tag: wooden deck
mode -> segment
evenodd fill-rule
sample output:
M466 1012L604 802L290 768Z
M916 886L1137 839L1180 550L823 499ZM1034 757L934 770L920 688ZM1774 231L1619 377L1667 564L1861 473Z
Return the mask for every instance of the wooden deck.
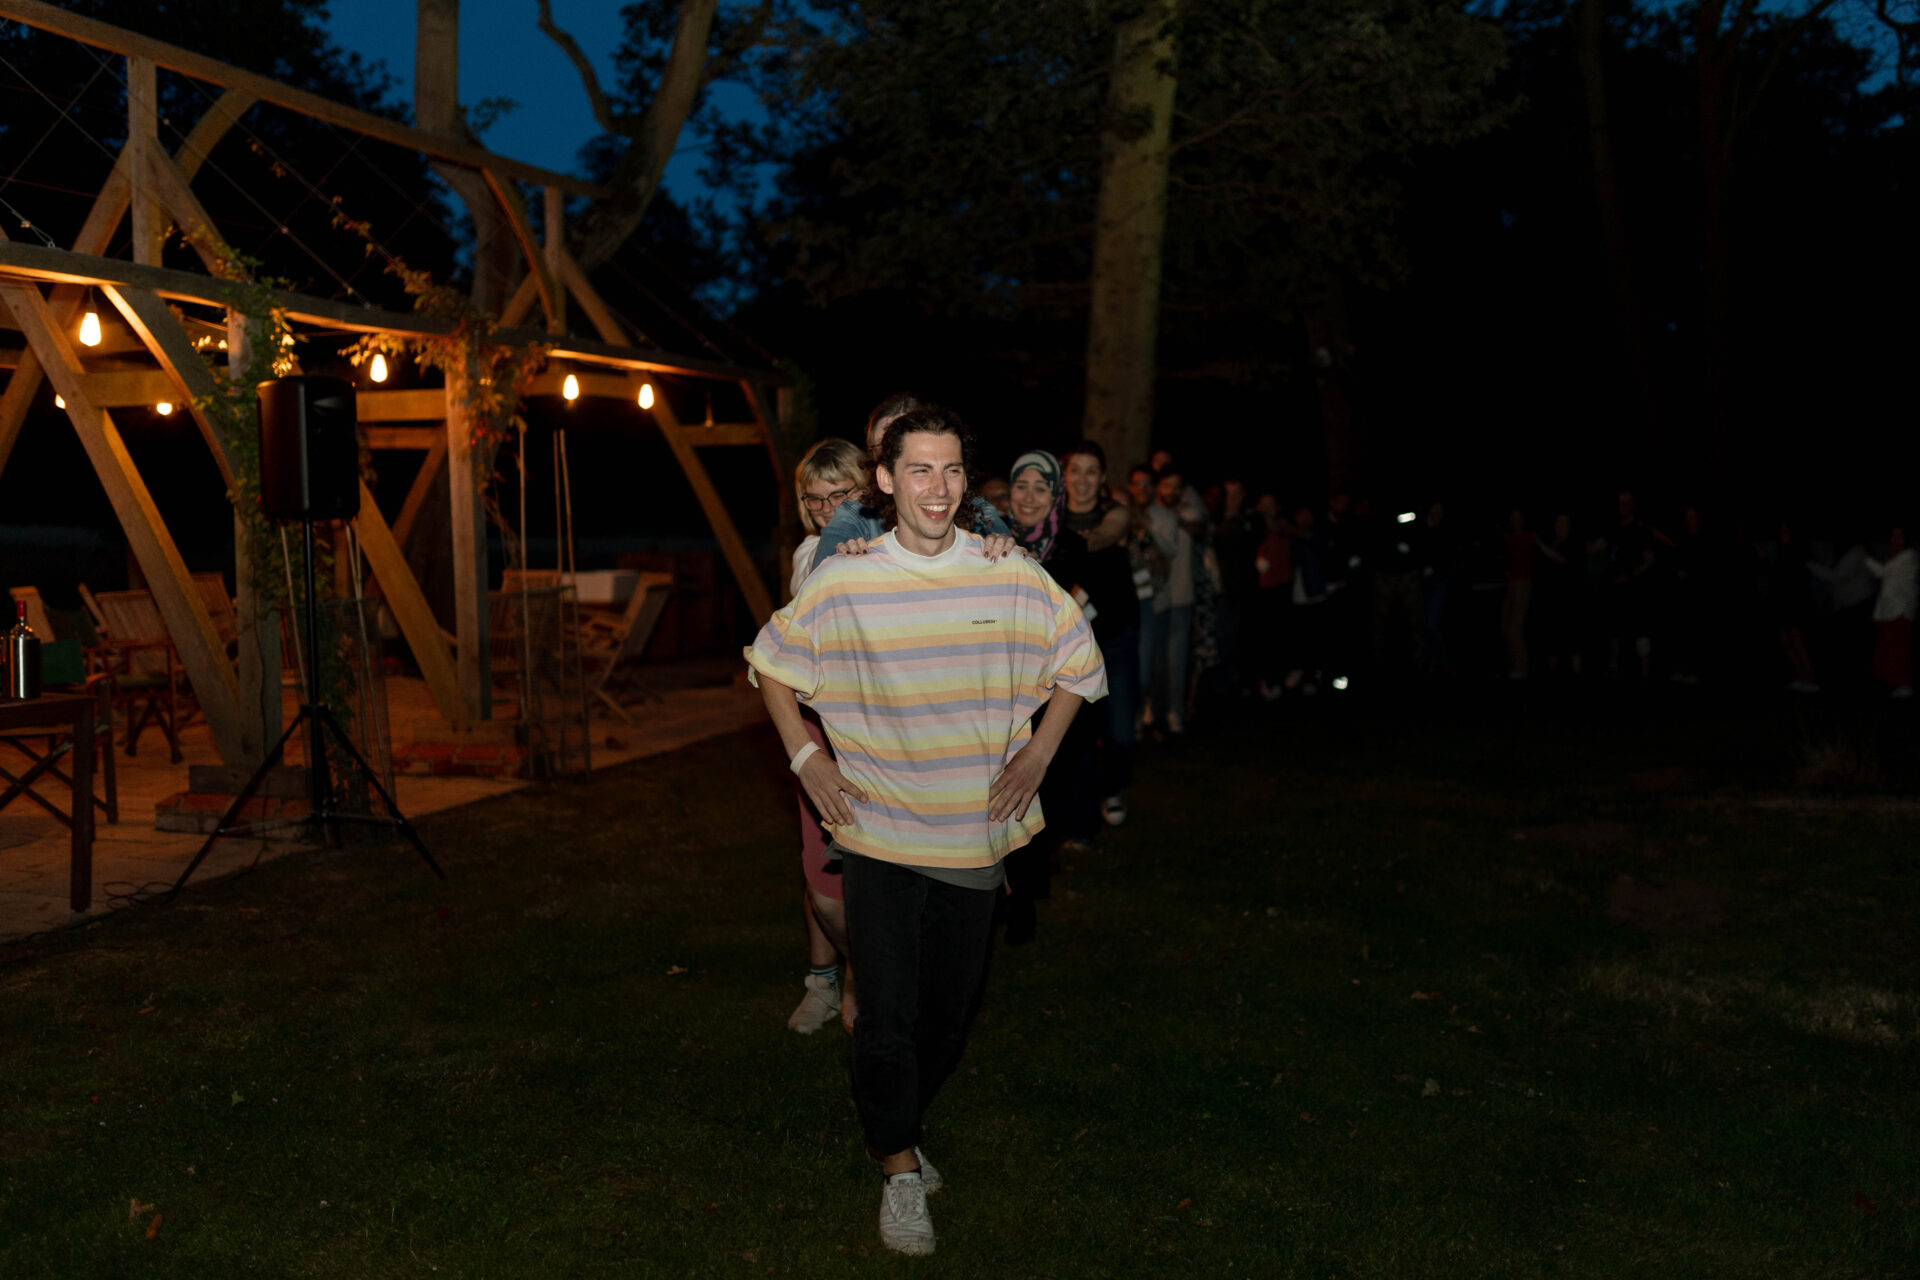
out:
M68 910L68 835L65 827L24 799L0 811L0 942L79 923L126 905L125 894L173 883L204 837L156 831L152 824L156 804L186 788L188 765L219 763L208 726L200 721L181 731L184 762L172 766L158 733L147 733L135 758L118 755L120 824L98 823L94 845L94 904L87 914ZM596 771L754 725L765 717L760 695L740 682L664 688L660 698L636 710L636 725L597 716L593 723L592 763ZM399 777L397 799L408 816L417 817L536 784L490 777ZM387 682L390 722L399 727L434 715L434 703L422 681L391 677ZM196 874L195 883L249 867L260 851L259 841L223 840ZM450 872L458 870L457 852L435 851ZM284 855L285 850L271 845L261 860Z

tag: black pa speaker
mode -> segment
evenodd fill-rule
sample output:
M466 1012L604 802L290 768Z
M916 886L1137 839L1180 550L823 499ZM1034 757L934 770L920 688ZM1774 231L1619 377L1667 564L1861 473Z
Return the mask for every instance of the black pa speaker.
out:
M257 386L260 414L261 509L268 518L280 520L328 520L353 518L359 510L359 448L355 394L352 384L344 379L322 376L291 376L261 382Z

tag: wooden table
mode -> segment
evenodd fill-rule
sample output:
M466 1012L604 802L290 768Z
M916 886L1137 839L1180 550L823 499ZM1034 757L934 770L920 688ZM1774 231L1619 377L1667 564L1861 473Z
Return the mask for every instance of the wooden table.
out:
M70 735L72 741L71 812L64 814L31 789L34 782L54 768L62 753L52 750L36 758L36 762L0 796L0 809L24 794L61 819L71 830L70 906L75 913L91 908L91 844L94 831L93 779L95 723L100 701L92 694L49 694L35 699L0 701L0 738Z

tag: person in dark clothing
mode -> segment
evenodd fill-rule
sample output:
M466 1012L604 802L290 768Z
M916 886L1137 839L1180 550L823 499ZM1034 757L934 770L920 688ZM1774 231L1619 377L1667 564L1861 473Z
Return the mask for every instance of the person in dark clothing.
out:
M1104 715L1086 718L1099 737L1096 767L1091 783L1105 823L1117 827L1128 817L1125 793L1131 786L1141 698L1138 680L1141 608L1127 545L1131 524L1130 508L1109 495L1106 456L1098 443L1083 441L1064 457L1066 499L1061 532L1050 567L1057 581L1081 603L1108 662L1110 694L1103 702Z
M1617 495L1617 520L1607 540L1611 581L1611 639L1609 669L1615 676L1622 673L1624 650L1630 645L1635 656L1638 677L1644 681L1651 675L1654 572L1657 563L1655 543L1666 540L1637 516L1634 494L1624 491Z
M1437 501L1431 505L1417 544L1423 600L1425 670L1431 675L1447 674L1450 667L1450 630L1453 599L1461 569L1463 550L1448 520L1445 504Z
M1417 670L1425 664L1424 617L1421 566L1416 551L1415 512L1405 510L1389 518L1383 517L1375 529L1369 561L1374 571L1374 661L1377 674L1384 675L1396 668ZM1394 663L1393 631L1396 622L1405 628L1406 652Z
M1535 614L1537 647L1545 658L1550 672L1558 672L1563 666L1577 676L1582 670L1581 624L1586 583L1584 550L1574 536L1571 518L1567 513L1556 514L1550 537L1541 538L1536 545L1541 557Z
M1781 523L1767 572L1767 603L1782 653L1787 660L1792 677L1788 687L1792 692L1815 693L1820 690L1816 672L1806 645L1806 634L1814 619L1814 608L1806 554L1789 523Z
M1216 627L1219 651L1215 690L1223 698L1236 698L1247 692L1250 674L1245 640L1250 631L1258 583L1258 548L1266 533L1266 520L1248 504L1245 485L1238 479L1228 479L1223 486L1221 515L1213 531L1213 547L1221 578L1220 592L1216 598Z

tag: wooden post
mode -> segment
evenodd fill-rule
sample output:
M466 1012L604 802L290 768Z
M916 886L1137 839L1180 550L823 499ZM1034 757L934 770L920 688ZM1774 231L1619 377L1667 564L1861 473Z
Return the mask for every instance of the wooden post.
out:
M67 407L68 415L119 520L135 562L143 573L207 720L223 763L238 764L245 758L236 680L210 619L174 542L107 411L90 402L84 370L68 335L55 322L47 302L37 287L25 284L0 284L0 292Z
M162 265L162 251L166 226L160 205L153 195L144 156L151 150L158 148L157 121L157 78L155 63L147 57L129 56L127 60L127 86L129 129L126 149L135 159L128 176L132 179L132 249L135 262L149 265Z
M553 302L548 318L548 332L563 335L567 332L567 289L565 285L565 193L549 185L544 190L544 273L552 284Z
M470 723L491 719L491 684L486 517L480 493L484 450L473 448L471 424L463 380L449 375L446 386L446 422L456 616L456 662L459 691Z
M257 767L268 746L279 738L283 725L281 611L264 608L264 601L274 598L260 578L274 573L279 567L270 556L265 563L255 563L239 510L234 515L236 604L238 635L238 683L245 745L251 750L253 737L258 734L258 756L250 752L246 763ZM264 339L263 323L229 309L227 321L228 369L241 372L252 364L254 344Z

